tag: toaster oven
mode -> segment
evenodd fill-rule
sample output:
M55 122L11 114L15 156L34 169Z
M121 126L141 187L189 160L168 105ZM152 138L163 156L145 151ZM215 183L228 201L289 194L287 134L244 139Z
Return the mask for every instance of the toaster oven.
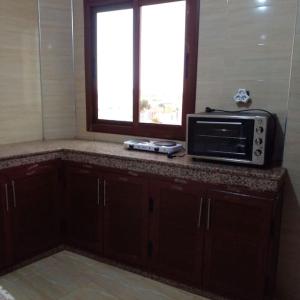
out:
M207 113L191 114L187 115L187 154L192 157L198 159L210 160L262 166L266 165L270 161L272 154L272 147L271 145L273 137L275 123L272 114L265 112L241 112L237 113L205 112Z

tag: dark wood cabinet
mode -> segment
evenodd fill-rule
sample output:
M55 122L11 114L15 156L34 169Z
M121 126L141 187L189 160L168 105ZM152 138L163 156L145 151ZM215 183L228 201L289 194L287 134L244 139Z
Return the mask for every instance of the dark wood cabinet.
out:
M275 274L269 274L269 267L271 263L270 247L272 243L271 228L272 228L275 199L251 196L222 191L203 190L198 184L179 181L169 181L159 180L151 182L151 195L154 205L153 213L150 219L150 237L153 248L153 253L150 259L150 267L153 272L159 275L195 286L217 295L222 295L231 299L252 300L258 300L267 299L268 280Z
M69 246L89 252L100 257L105 257L175 281L205 290L210 293L227 297L236 300L270 300L274 285L280 224L281 202L280 194L242 192L236 193L227 191L228 187L212 186L179 179L159 177L127 171L102 168L86 164L71 162L50 161L1 171L0 178L0 269L30 258L63 243ZM276 234L272 233L276 227Z
M8 203L8 196L7 183L4 178L0 176L0 270L7 264L7 260L6 249L7 244L5 232L6 222L7 224Z
M67 168L67 186L68 244L102 255L110 259L147 270L161 276L199 288L215 294L225 296L231 299L252 300L268 299L264 295L270 262L269 255L275 198L263 198L223 191L216 191L196 183L178 179L153 178L130 172L112 172L95 168L87 169L78 165L78 168Z
M216 294L220 294L230 297L230 299L257 300L263 299L266 280L268 253L268 248L270 237L270 229L272 221L272 201L253 197L222 192L209 192L207 199L207 222L205 232L205 243L204 266L203 272L204 276L203 284L205 289Z
M9 190L8 194L9 200L8 208L11 219L10 240L12 244L13 254L13 261L18 262L31 257L58 245L59 241L59 220L58 216L59 208L59 182L58 163L52 162L48 163L29 165L24 167L14 168L10 170L6 173L8 180L8 184Z
M198 185L174 181L161 181L151 181L151 195L153 202L153 211L151 231L153 247L153 255L151 259L151 267L154 272L167 277L183 282L195 284L201 281L201 268L203 252L203 226L202 226L204 214L204 192L199 189Z
M86 165L83 166L74 164L66 169L66 210L67 220L66 235L68 244L80 249L98 254L102 254L111 259L137 266L141 266L145 264L147 254L148 206L148 200L147 185L144 178L140 178L137 174L129 172L119 173L115 173L105 172L92 166Z
M66 174L66 217L67 221L66 232L67 243L78 248L85 250L92 251L93 253L102 254L103 250L103 198L104 182L99 173L95 169L90 166L82 167L76 167L67 167Z
M104 253L107 257L136 266L140 266L145 265L147 254L148 230L148 198L147 183L145 179L137 174L131 172L123 174L117 173L106 174L104 181L104 203L105 207L104 214Z

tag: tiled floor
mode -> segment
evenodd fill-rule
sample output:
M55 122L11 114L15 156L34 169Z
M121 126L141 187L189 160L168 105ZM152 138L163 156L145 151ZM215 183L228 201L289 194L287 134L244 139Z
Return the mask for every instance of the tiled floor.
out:
M93 260L67 251L63 251L52 256L44 259L4 276L0 277L0 286L2 286L18 300L118 300L204 300L208 299L195 295L186 292L138 275Z

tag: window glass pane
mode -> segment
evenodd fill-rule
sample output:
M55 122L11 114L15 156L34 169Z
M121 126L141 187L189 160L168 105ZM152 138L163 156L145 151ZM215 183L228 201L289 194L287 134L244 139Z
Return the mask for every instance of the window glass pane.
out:
M122 9L113 11L101 12L97 13L97 77L98 99L98 119L125 121L133 121L133 9Z
M141 10L141 59L140 82L140 110L139 121L143 123L157 123L164 124L181 125L182 119L183 78L184 74L184 55L185 33L185 1L178 1L174 2L153 5L143 6Z

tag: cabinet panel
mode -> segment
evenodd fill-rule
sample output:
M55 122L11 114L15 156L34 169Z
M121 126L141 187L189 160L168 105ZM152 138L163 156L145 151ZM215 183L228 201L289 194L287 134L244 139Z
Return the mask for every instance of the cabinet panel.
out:
M12 226L11 230L14 258L17 262L27 258L31 257L58 245L59 241L59 224L58 213L59 197L58 168L56 164L48 164L36 165L28 167L24 167L16 168L8 172L9 182L9 188L10 210L12 218Z
M6 253L5 249L6 245L5 234L5 225L7 217L8 209L7 195L5 187L5 181L0 177L0 270L5 266L6 262ZM6 187L7 189L7 184Z
M271 265L276 260L272 248L271 229L274 200L217 191L203 191L207 186L202 187L198 184L182 180L160 179L148 179L132 172L109 170L104 171L92 166L74 163L66 163L65 175L65 207L62 211L60 200L62 191L58 165L49 162L10 170L0 180L0 268L12 263L13 253L17 262L38 254L53 247L58 244L60 216L66 220L66 242L71 246L95 253L126 264L136 266L174 280L204 289L214 294L241 300L263 300L266 279Z
M205 237L204 280L204 287L211 292L228 296L235 299L256 300L263 299L264 288L266 269L266 259L269 238L272 213L272 203L268 201L251 197L226 193L216 192L208 195L207 218L207 225Z
M152 261L153 270L157 273L177 280L189 283L196 283L201 281L201 261L203 241L203 211L204 200L202 192L198 187L187 185L161 181L163 182L153 182L151 186L154 204L154 209L152 230L153 244L154 249Z
M144 265L147 253L147 224L148 204L147 187L145 179L134 176L114 174L105 175L105 237L104 252L106 256L120 261L129 263L133 265Z
M103 247L103 181L95 171L87 169L71 167L67 169L66 176L66 203L67 225L67 242L76 247L94 252L99 254L102 253Z

